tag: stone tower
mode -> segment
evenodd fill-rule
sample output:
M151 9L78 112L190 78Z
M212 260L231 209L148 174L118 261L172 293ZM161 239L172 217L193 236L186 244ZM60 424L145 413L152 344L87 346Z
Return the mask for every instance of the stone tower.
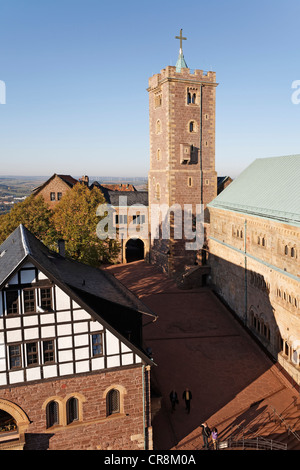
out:
M148 184L149 196L149 209L151 222L153 218L152 205L167 205L171 207L175 204L183 209L184 205L191 204L194 224L197 204L201 204L205 207L217 194L217 175L215 169L215 108L216 76L215 72L205 72L201 70L190 71L185 61L182 48L182 29L178 38L180 42L179 56L176 66L168 66L159 73L150 78L148 90L149 94L150 140L150 167ZM186 240L174 236L174 217L171 211L170 238L155 238L151 226L150 255L150 262L161 266L169 275L173 275L183 270L185 265L192 265L196 263L198 250L186 250Z

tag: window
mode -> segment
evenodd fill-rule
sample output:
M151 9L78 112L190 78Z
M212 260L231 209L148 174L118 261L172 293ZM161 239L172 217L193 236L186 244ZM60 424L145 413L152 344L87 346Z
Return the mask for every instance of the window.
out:
M21 345L11 345L13 346L9 346L9 350L10 368L12 369L21 367L22 363L21 358Z
M55 192L50 192L50 201L55 201Z
M42 288L40 289L41 303L41 308L44 310L51 310L52 308L52 303L51 288Z
M133 224L144 224L145 222L145 215L143 214L139 214L137 215L133 215Z
M57 194L57 200L61 200L62 196L62 194L63 193L59 192Z
M127 215L125 215L115 214L115 225L122 224L127 224Z
M157 161L160 161L161 159L161 150L159 149L157 149L157 156L156 154L157 158Z
M48 403L46 411L47 427L48 428L53 426L59 424L59 410L58 403L55 401L50 401L52 402Z
M192 177L188 177L188 186L191 187L192 187Z
M26 345L27 366L38 364L38 350L37 343L33 342L35 343L27 343Z
M24 311L25 313L30 312L34 312L35 310L35 293L34 289L27 289L23 291L24 301Z
M162 104L162 94L160 93L156 93L158 94L155 94L154 100L155 108L160 107Z
M160 134L161 132L161 121L159 120L157 120L156 125L156 134Z
M103 346L102 333L96 333L92 335L92 355L93 357L98 356L103 354Z
M191 132L191 133L195 131L195 126L194 121L190 121L189 126L189 132Z
M19 313L18 304L18 291L6 291L6 300L7 314L17 314Z
M158 201L159 200L161 195L160 186L160 184L158 183L156 184L155 197Z
M188 105L193 104L197 104L197 88L192 87L188 87L190 88L187 88L187 103Z
M55 358L54 349L54 340L46 340L48 341L43 341L43 357L44 363L54 362Z
M107 395L107 414L108 416L120 412L120 393L118 390L114 389L113 389L109 391Z
M78 401L75 397L71 397L67 402L67 406L66 404L67 410L67 424L69 424L75 421L78 421L79 417L78 412Z

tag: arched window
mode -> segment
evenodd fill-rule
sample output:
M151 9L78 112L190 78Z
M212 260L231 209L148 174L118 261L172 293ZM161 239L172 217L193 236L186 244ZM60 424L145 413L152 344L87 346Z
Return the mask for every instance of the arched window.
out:
M295 249L293 246L291 249L291 257L295 257Z
M192 98L192 103L195 104L196 102L196 95L197 94L193 93Z
M288 256L288 247L286 244L284 252L286 256L287 254Z
M194 121L190 121L189 126L189 132L194 132L195 128L194 127Z
M52 401L48 403L46 410L47 428L49 428L55 425L58 425L59 423L59 407L57 402L56 401Z
M79 418L78 402L77 398L73 397L71 397L67 402L67 406L66 404L67 410L67 424L69 424L73 422L78 420Z
M162 133L161 132L161 121L159 120L157 120L156 125L156 134Z
M159 200L161 195L160 185L158 182L156 185L155 197L158 201Z
M118 390L114 389L113 389L109 391L107 395L107 404L106 402L107 410L107 416L109 416L116 413L120 413L120 393Z
M187 97L187 104L190 104L191 102L191 94L192 93L188 92Z

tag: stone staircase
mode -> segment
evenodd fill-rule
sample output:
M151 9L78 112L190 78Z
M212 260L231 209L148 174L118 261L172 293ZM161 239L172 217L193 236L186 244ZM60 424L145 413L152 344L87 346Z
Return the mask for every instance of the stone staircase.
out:
M194 265L192 266L185 266L185 270L176 277L176 282L177 286L181 289L191 289L195 288L202 287L206 284L206 280L210 273L210 266L204 265Z

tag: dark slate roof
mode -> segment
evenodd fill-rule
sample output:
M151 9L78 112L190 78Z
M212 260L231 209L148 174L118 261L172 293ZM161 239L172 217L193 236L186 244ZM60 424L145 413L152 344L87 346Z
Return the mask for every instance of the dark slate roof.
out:
M147 307L131 292L119 281L112 275L106 271L89 266L66 258L55 252L51 251L28 230L21 224L5 241L0 247L0 289L4 286L12 275L16 272L25 261L30 261L45 273L49 278L70 295L78 303L82 302L86 305L86 299L93 298L97 298L100 306L101 300L105 301L106 305L121 306L125 308L127 312L130 311L143 315L148 315L154 318L158 317ZM100 321L109 322L109 314L102 316L98 309L93 312Z
M104 188L101 188L107 203L117 207L123 205L119 197L126 197L126 206L139 205L148 206L148 191L115 191Z
M217 179L217 186L218 186L226 181L229 177L230 176L218 176Z

